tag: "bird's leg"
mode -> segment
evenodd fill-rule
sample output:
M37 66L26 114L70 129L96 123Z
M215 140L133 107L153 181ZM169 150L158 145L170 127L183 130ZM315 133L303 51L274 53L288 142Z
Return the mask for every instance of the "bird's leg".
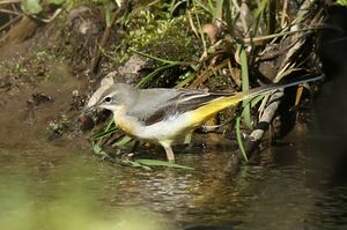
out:
M171 146L164 147L165 149L167 158L170 163L175 163L175 157L172 149Z
M135 142L131 148L131 153L134 153L137 149L140 143L140 141L138 140L134 140Z
M166 153L167 159L170 163L174 163L175 162L175 158L174 153L171 147L171 142L167 141L163 142L160 142L160 143L164 148Z

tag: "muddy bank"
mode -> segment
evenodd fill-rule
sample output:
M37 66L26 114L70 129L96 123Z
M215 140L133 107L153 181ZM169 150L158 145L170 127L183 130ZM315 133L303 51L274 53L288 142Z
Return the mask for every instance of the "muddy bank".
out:
M25 16L15 24L3 37L0 44L0 101L3 111L0 116L0 122L3 126L0 141L4 145L11 147L28 144L32 141L39 140L58 142L62 139L73 141L77 139L88 146L89 130L96 124L104 121L108 114L99 114L94 118L94 122L81 116L81 111L87 98L98 86L99 80L106 75L111 76L117 81L136 84L156 67L155 62L136 54L126 53L118 54L113 60L106 54L102 54L97 64L95 59L98 55L99 47L95 45L100 41L105 31L105 25L103 20L102 9L82 5L62 14L51 23L46 24ZM150 44L150 49L157 55L163 55L168 58L178 55L183 58L188 58L188 52L183 52L184 46L177 47L180 37L175 36L159 44ZM115 26L114 30L110 31L108 44L110 53L116 52L118 48L111 46L112 42L122 46L122 28ZM148 33L148 39L156 40L163 39L163 36L169 37L175 33L176 24L164 35L153 35L156 31L138 31L143 34ZM157 86L166 86L173 84L165 80L166 76L179 74L180 69L166 71L157 81ZM142 48L148 41L138 41L132 34L133 38L130 43L136 48ZM211 142L216 143L215 138L211 136ZM150 22L155 23L154 17ZM174 82L175 78L169 80ZM200 143L202 138L198 138ZM117 57L124 61L116 59Z
M86 55L90 47L85 44L95 31L90 34L82 34L78 29L73 29L76 25L71 21L75 18L65 19L72 15L68 14L50 24L41 24L34 20L25 17L9 31L6 39L2 41L0 48L0 102L2 109L0 120L2 125L0 141L12 146L26 142L28 136L31 142L36 138L52 140L63 136L71 140L81 135L80 127L77 121L80 114L80 110L84 104L84 99L88 93L88 89L91 84L87 73L90 55ZM28 33L28 29L35 31L23 39L19 37ZM7 38L10 36L18 36L19 39Z

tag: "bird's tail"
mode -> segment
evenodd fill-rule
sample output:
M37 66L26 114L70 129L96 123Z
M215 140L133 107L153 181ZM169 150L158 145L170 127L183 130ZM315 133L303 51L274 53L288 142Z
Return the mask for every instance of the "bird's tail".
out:
M285 88L301 84L315 81L323 79L324 75L314 77L299 79L299 80L288 82L281 82L259 87L252 89L249 91L241 92L230 96L222 97L215 99L193 111L192 112L192 123L197 125L202 123L201 122L205 121L211 117L218 112L230 107L237 105L240 102L249 99L251 99L257 96L262 95L274 90L278 89Z
M298 80L297 78L295 81L284 81L263 86L252 89L250 91L240 93L244 96L241 97L241 101L254 98L254 97L265 94L271 91L279 89L287 88L293 86L299 85L305 83L317 81L323 79L325 75L323 74L318 76L312 77L308 77L310 78L305 77Z

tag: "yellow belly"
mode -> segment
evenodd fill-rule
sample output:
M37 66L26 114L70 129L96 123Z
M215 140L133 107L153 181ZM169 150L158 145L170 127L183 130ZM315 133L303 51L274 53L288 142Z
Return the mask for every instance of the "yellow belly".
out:
M135 128L134 124L127 119L126 119L122 117L114 116L115 123L116 123L119 128L123 130L126 134L133 136L134 136Z

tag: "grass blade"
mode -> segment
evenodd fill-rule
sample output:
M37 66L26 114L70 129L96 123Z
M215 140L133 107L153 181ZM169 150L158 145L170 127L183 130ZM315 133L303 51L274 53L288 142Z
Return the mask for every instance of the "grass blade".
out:
M204 4L200 1L199 0L195 0L193 1L195 5L196 6L200 6L200 7L211 15L214 16L214 13L212 9Z
M236 120L235 128L236 130L237 142L239 146L239 148L243 157L246 162L248 161L248 158L244 147L242 138L241 134L240 123L241 117L237 117Z
M239 45L240 54L241 70L242 90L244 92L248 92L249 90L249 75L248 66L247 55L245 50L244 47L240 46ZM244 121L247 127L250 129L252 128L251 119L251 109L250 105L249 100L245 100L244 102L243 100L243 109L244 107L243 115Z
M124 136L117 141L117 142L112 145L112 147L116 147L114 146L120 147L124 146L131 142L133 139L132 137L126 135Z
M131 48L130 47L129 51L133 52L147 58L160 62L164 64L173 65L186 65L191 63L189 63L178 61L174 61L161 58L153 56L154 55L147 54L143 52L135 50Z
M147 166L158 166L174 168L189 170L194 170L194 168L187 166L177 164L168 162L168 161L153 160L149 159L138 159L134 162Z
M160 72L173 67L177 65L175 64L170 64L166 65L159 67L149 74L142 78L140 82L135 86L139 88L140 88L144 87L147 82L151 81L154 77L160 73Z

